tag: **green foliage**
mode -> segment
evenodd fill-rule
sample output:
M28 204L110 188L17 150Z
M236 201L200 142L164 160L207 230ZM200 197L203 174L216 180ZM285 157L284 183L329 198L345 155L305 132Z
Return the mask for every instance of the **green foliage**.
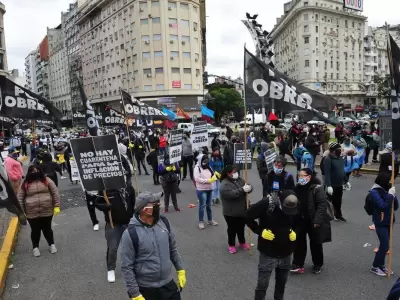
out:
M221 118L226 114L239 108L244 108L244 103L242 98L240 94L230 85L223 85L213 84L209 86L208 85L209 93L213 99L207 102L207 107L215 111L215 119L218 123Z
M390 77L389 75L382 76L376 75L374 77L374 81L376 85L377 94L378 98L382 100L382 101L386 100L387 101L389 100L391 96Z

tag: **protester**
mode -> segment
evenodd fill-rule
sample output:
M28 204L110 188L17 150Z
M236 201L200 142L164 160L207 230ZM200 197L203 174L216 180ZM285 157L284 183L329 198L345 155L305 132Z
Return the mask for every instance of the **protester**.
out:
M354 145L350 143L350 138L348 137L344 137L343 139L343 143L341 146L341 155L345 160L345 172L347 177L350 178L350 176L353 170L355 170L359 168L359 166L355 158L356 154L357 156L357 151Z
M332 203L335 211L335 219L342 222L347 222L347 220L343 217L341 208L342 204L343 190L343 184L350 190L351 186L344 170L344 161L341 157L341 146L335 142L331 142L329 145L329 155L325 157L323 162L324 170L324 183L327 188L327 192L329 199Z
M128 226L130 220L134 214L135 200L135 191L131 184L127 184L125 189L101 191L99 191L95 204L98 209L104 213L106 225L105 226L105 235L107 243L107 252L106 256L107 268L107 279L110 283L115 282L115 273L117 257L118 247L123 233ZM108 200L104 197L104 193L106 193Z
M275 160L273 167L273 170L270 171L267 176L267 193L270 194L277 191L282 190L293 190L295 186L295 182L292 174L286 171L285 168L287 164L287 160L282 156L278 156Z
M33 254L36 258L40 256L39 244L41 235L42 232L50 248L50 252L53 254L57 253L57 249L54 242L54 235L52 229L52 221L53 215L58 215L60 212L60 195L58 189L53 181L45 175L41 169L35 166L29 166L25 179L18 191L17 197L20 204L25 213L31 228L31 238L33 249Z
M182 180L185 180L187 176L187 171L189 168L189 172L190 178L193 182L193 164L194 160L192 144L190 140L189 136L188 134L183 137L182 144L182 156L183 172L183 176Z
M160 215L160 199L163 194L152 194L147 191L138 195L136 203L135 213L129 223L128 228L123 234L121 242L121 269L124 280L128 290L128 296L133 300L181 300L180 290L186 286L186 273L184 269L182 259L180 255L174 233L167 218ZM178 284L175 283L172 277L172 264L177 272Z
M158 169L158 154L159 156L158 150L158 146L155 147L157 148L151 150L147 157L146 158L148 164L152 167L153 171L153 181L154 185L160 185Z
M66 170L67 170L65 158L65 153L67 150L67 146L65 143L61 142L59 143L57 143L54 148L54 154L56 162L58 163L61 171L61 179L65 179L66 177L63 176L63 171Z
M141 175L141 164L143 168L144 169L145 175L150 175L147 170L146 166L144 162L145 156L145 148L143 140L140 138L136 138L135 144L134 147L134 153L136 161L136 165L138 169L139 175Z
M48 177L58 186L58 182L57 171L62 177L62 171L60 165L54 161L52 156L50 152L44 151L39 162L39 166L42 170L44 174Z
M98 196L98 191L86 191L85 189L85 196L88 210L92 223L94 232L99 230L99 222L97 218L95 208L96 208L95 203L96 203L96 199Z
M232 136L230 142L228 142L224 150L223 155L224 165L233 165L234 163L234 144L238 142L237 138L236 136Z
M379 153L380 155L380 164L378 173L382 173L385 172L390 174L391 176L392 172L392 156L393 158L392 142L388 142L390 143L387 143L384 150ZM399 163L395 154L394 171L394 175L396 179L399 173Z
M299 175L298 184L296 185L295 192L299 201L300 210L298 215L295 219L295 225L294 229L296 233L297 237L295 244L293 263L291 272L300 274L304 274L304 264L307 253L307 234L309 238L309 243L313 264L313 273L317 274L321 273L324 262L323 253L323 243L331 241L331 232L330 221L327 215L327 200L324 188L311 169L305 168L300 171Z
M285 155L287 155L293 159L294 162L295 160L295 158L291 152L290 147L291 147L291 143L287 135L285 133L282 137L282 138L277 145L279 149L279 155L283 157L285 157Z
M357 131L356 135L353 140L353 144L355 147L357 152L356 159L357 164L358 162L359 168L354 171L353 175L354 177L358 177L363 176L359 173L365 161L366 152L367 144L363 138L361 136L361 131Z
M10 183L15 193L17 193L19 188L20 188L21 182L23 175L23 171L22 164L18 159L18 154L19 154L18 150L14 150L13 153L9 154L6 158L4 162L4 164L8 177Z
M221 147L220 141L216 138L218 138L218 135L216 134L214 134L214 136L211 142L211 150L214 151L216 149L220 149Z
M394 186L391 186L390 180L392 175L387 172L383 172L378 174L374 184L367 197L370 197L372 212L372 220L375 226L375 231L377 234L379 241L379 248L375 255L372 267L369 271L379 276L387 276L388 270L385 265L385 258L389 249L389 245L392 205L397 212L399 205L396 195L396 191ZM395 217L392 221L395 222Z
M308 136L305 141L305 147L312 156L314 164L315 165L316 158L320 151L320 144L317 137L317 133L315 128L311 128L309 132Z
M198 159L194 171L194 179L196 186L196 190L197 196L199 200L199 229L204 229L204 212L206 209L208 220L208 224L217 227L218 223L212 219L212 202L213 182L217 181L217 178L213 171L209 165L209 160L207 156L199 153Z
M213 152L211 156L210 165L211 169L219 174L221 174L222 171L224 167L224 164L222 156L218 147ZM220 201L220 182L218 179L214 184L213 194L212 201L214 204L218 204Z
M230 166L226 166L221 173L221 188L220 190L223 209L223 214L228 227L227 231L228 235L228 249L231 254L237 253L236 246L236 237L237 235L240 247L245 250L250 250L250 245L246 243L245 234L245 224L246 226L245 212L247 208L247 202L246 195L252 191L252 187L246 183L243 179L239 177L236 167Z
M158 165L158 171L160 175L161 183L164 193L164 212L167 213L169 212L169 202L171 198L175 211L180 212L180 208L178 207L177 198L178 187L179 183L179 179L180 169L178 164L171 164L169 159L169 155L167 153L164 157L164 163Z
M296 233L292 230L293 226L293 216L298 213L298 200L293 191L287 190L283 190L278 193L263 199L250 207L246 212L247 225L254 233L258 235L258 249L260 253L258 268L258 278L254 300L265 300L267 290L272 272L275 270L275 285L274 300L283 300L286 285L291 267L291 257L296 239ZM254 221L258 218L258 222Z
M39 149L39 144L37 140L33 140L30 145L30 149L31 153L30 158L30 163L32 163L36 157L38 149Z
M160 154L164 154L166 153L166 149L168 141L168 139L162 134L160 134L159 139L159 150Z
M267 178L268 172L268 166L267 166L264 153L268 150L268 144L265 142L261 142L260 151L260 152L257 158L257 168L259 175L263 188L262 196L265 197L268 193L268 182Z

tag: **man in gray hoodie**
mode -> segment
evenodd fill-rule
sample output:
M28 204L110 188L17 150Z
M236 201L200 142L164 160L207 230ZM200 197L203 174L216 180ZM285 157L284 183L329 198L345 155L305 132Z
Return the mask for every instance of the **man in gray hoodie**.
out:
M136 201L135 215L132 218L127 229L124 233L121 240L121 270L128 290L128 294L131 300L180 300L180 289L184 288L186 281L186 277L181 257L179 253L174 234L168 220L164 216L160 216L160 200L163 193L153 194L149 192L143 192L137 196ZM172 277L172 264L177 271L178 285L175 282Z

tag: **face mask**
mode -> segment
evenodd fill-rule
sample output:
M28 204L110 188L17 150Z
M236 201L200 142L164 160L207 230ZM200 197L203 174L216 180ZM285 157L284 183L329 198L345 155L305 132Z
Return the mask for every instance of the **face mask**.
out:
M236 172L232 174L232 179L236 179L234 180L238 179L239 175L238 172Z
M311 135L315 136L318 134L314 133Z
M274 166L273 169L275 174L281 174L283 172L283 168L278 168Z
M27 180L31 182L39 179L40 177L40 173L36 172L37 173L32 173L27 175L26 178L27 176Z
M341 154L341 149L337 150L334 151L336 152L334 152L337 157L339 157Z
M148 206L144 208L145 213L148 215L153 217L153 225L157 223L159 221L160 217L160 204L158 203L153 206Z
M208 158L207 160L206 158L205 161L204 159L202 163L201 163L203 167L204 167L208 166L209 162Z
M299 178L298 183L303 186L307 184L308 182L306 178Z

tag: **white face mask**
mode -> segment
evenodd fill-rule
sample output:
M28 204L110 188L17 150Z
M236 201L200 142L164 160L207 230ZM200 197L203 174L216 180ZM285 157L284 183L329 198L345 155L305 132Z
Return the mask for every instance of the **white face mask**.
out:
M239 176L238 172L236 172L232 174L232 178L236 180L236 178L237 180Z

